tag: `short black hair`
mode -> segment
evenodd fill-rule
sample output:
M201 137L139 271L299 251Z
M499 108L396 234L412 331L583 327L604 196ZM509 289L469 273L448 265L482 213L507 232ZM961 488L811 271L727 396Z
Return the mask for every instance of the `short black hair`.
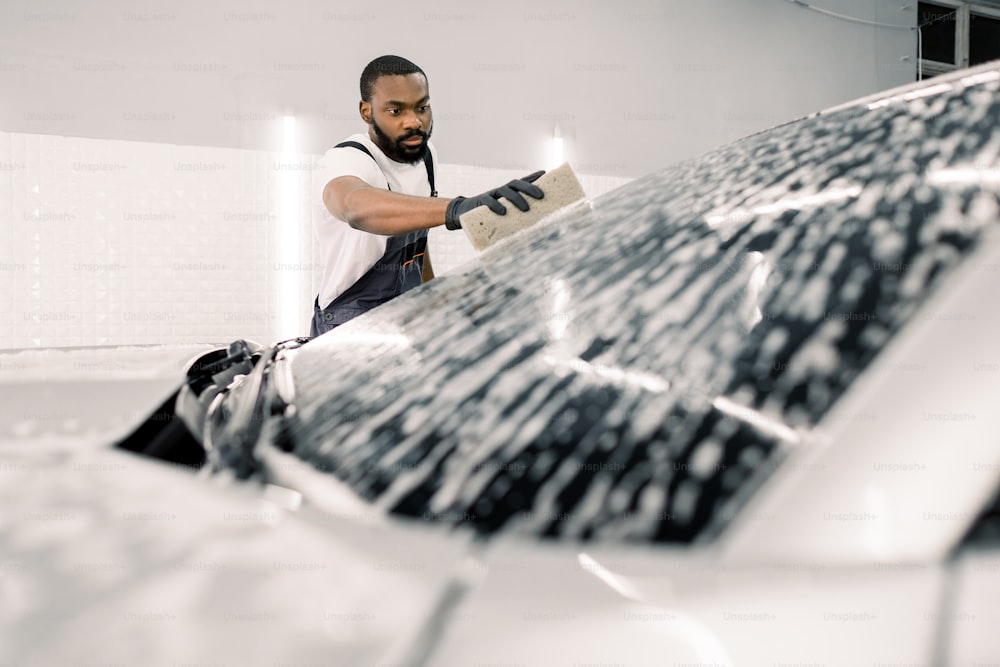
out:
M407 75L417 73L423 75L426 81L427 77L421 68L407 59L393 55L385 55L372 60L363 70L360 80L360 88L361 100L370 103L375 83L380 76L393 75Z

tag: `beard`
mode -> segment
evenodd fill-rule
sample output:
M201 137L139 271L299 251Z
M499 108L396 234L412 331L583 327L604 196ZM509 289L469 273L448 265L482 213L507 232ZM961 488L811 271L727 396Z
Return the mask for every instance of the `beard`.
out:
M423 160L428 150L428 142L433 130L432 124L427 132L416 130L394 138L389 137L378 124L376 120L372 118L371 124L374 135L374 141L389 158L395 161L410 164L415 164ZM423 141L417 146L408 146L401 142L416 136L422 137Z

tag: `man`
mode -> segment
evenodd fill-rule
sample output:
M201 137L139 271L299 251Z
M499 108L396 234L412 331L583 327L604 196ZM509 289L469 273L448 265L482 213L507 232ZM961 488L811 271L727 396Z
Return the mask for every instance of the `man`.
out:
M427 229L444 224L450 229L460 229L459 216L477 206L486 205L499 215L507 212L498 199L501 195L524 212L530 208L524 195L540 200L545 194L532 182L542 175L540 171L473 198L438 199L432 183L437 151L429 141L433 129L428 80L421 68L404 58L388 55L377 58L366 66L360 78L360 116L368 126L368 134L356 134L324 155L322 204L317 217L317 234L323 269L310 335L317 336L434 277L426 247Z

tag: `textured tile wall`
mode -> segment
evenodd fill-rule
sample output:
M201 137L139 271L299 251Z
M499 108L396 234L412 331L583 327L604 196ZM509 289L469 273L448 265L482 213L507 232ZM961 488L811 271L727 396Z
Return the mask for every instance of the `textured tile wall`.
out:
M266 343L307 332L318 267L312 227L312 193L317 192L315 155L286 156L268 152L0 132L0 348L56 347L102 345L225 343L240 337ZM441 165L439 188L443 196L478 193L524 174L456 165ZM432 231L431 244L436 272L449 272L475 255L463 232ZM580 176L585 189L592 197L623 183L628 179ZM294 197L298 206L289 213L284 197Z
M291 171L296 195L306 202L309 184L300 165L311 166L310 156L287 163L276 153L39 135L0 133L0 231L2 247L0 348L167 343L219 343L242 337L268 342L278 333L277 292L286 272L278 262L282 180ZM299 295L302 324L306 323L308 295L312 290L308 275ZM302 232L295 256L309 252L310 234ZM299 206L299 226L308 231L308 207Z

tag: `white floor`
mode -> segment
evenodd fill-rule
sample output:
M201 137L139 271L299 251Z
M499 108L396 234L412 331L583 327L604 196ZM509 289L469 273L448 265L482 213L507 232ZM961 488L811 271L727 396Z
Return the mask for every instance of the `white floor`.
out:
M171 345L167 346L142 346L34 349L0 351L0 445L31 443L78 443L82 446L106 446L148 417L161 402L180 386L187 362L213 347L206 345Z

